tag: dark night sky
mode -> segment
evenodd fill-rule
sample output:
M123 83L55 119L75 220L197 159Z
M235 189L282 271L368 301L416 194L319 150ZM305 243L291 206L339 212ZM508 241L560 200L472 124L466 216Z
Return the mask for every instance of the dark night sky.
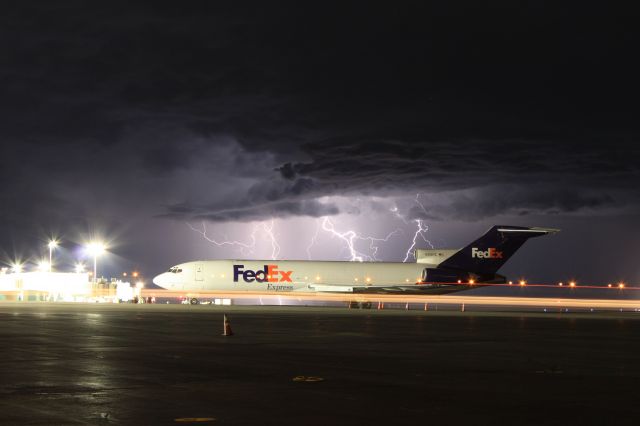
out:
M606 3L562 5L557 2L390 2L386 4L229 2L155 2L145 6L114 2L5 2L0 19L0 181L0 243L6 264L16 257L33 261L43 254L48 235L62 237L61 268L79 255L76 245L98 235L110 241L110 254L103 261L104 274L136 267L151 276L178 262L200 258L271 257L269 228L279 242L279 258L349 259L344 243L321 228L328 215L336 230L381 238L395 231L387 242L375 242L380 260L402 260L411 244L417 218L430 228L423 235L437 246L460 247L494 224L561 227L561 234L530 242L503 271L541 281L574 277L590 283L621 279L639 283L640 200L639 93L637 15ZM211 244L186 224L206 229L216 240L235 239L256 247ZM372 257L371 241L357 240L358 250Z

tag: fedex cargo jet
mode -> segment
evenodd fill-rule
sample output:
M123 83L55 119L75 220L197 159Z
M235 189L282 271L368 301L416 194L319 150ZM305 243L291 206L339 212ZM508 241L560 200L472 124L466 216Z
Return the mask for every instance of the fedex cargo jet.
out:
M508 279L496 273L516 251L530 238L560 231L548 228L507 226L493 226L488 232L462 249L457 250L441 249L415 249L415 263L385 262L263 260L215 260L187 262L172 267L166 272L154 277L153 283L168 290L196 292L201 291L292 292L327 292L370 293L412 292L419 293L442 294L468 289L472 285L476 286L491 283L506 283Z

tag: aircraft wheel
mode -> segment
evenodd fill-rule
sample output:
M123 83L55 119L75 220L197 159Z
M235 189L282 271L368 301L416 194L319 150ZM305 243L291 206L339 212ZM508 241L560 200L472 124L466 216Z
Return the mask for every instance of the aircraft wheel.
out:
M197 298L193 298L190 300L190 304L193 305L197 305L199 303Z

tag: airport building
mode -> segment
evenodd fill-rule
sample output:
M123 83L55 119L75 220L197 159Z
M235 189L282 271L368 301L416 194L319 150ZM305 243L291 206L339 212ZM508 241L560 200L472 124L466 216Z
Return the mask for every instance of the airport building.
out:
M77 273L59 272L47 272L41 271L8 273L4 270L0 275L0 301L45 301L68 302L103 301L108 302L127 301L133 299L139 289L132 287L129 282L100 280L96 283L89 281L89 273L81 272Z

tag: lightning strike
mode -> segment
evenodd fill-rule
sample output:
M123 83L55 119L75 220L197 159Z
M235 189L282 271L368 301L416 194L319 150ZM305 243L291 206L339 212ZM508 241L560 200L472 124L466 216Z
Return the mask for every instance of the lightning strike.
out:
M334 223L327 217L322 218L322 228L323 230L340 239L346 244L350 254L350 261L356 261L360 262L367 261L379 261L376 256L379 247L375 243L387 242L393 236L402 232L399 228L388 234L385 238L367 237L358 235L355 231L351 230L341 233L335 230ZM362 241L369 241L369 248L373 254L367 255L357 250L355 245L357 240ZM315 240L315 236L312 240L312 245Z
M219 241L211 237L207 234L207 230L205 222L203 220L202 225L202 230L195 227L188 222L186 223L189 228L194 231L202 235L205 240L214 244L219 247L226 246L234 246L239 247L242 255L252 254L255 249L256 243L256 239L255 235L258 228L258 225L254 226L251 233L249 237L251 243L245 243L240 241L232 240L232 241L225 239Z
M271 259L275 261L278 257L280 252L280 247L276 239L273 231L274 227L274 220L272 219L269 226L265 223L262 224L263 229L266 234L269 238L271 242L272 248Z
M214 244L219 247L226 246L234 246L239 247L240 252L244 257L252 254L255 252L257 240L256 235L260 227L267 237L271 244L271 259L275 261L278 257L281 249L274 234L274 220L272 219L270 223L263 223L254 225L250 234L249 235L249 242L245 242L234 240L228 240L225 235L223 240L218 240L209 236L207 230L205 222L202 222L202 228L200 229L195 227L187 222L187 226L192 230L200 234L205 240Z
M427 232L430 228L426 225L424 225L421 219L416 219L415 221L417 225L417 229L414 235L412 240L412 244L407 251L403 262L407 262L417 244L417 241L419 237L423 239L432 249L434 248L430 241L424 236L424 232Z
M415 248L419 237L425 242L433 249L434 247L430 241L425 237L424 233L428 231L429 227L423 224L423 221L420 219L416 219L413 221L417 224L417 228L412 240L412 244L407 251L403 262L407 262L411 256L412 252ZM419 199L420 195L418 192L414 200L425 214L427 214L427 210Z
M320 222L316 220L316 229L315 233L312 237L310 243L307 247L306 252L307 250L307 258L308 260L312 260L311 253L311 249L315 244L319 233L320 227Z

